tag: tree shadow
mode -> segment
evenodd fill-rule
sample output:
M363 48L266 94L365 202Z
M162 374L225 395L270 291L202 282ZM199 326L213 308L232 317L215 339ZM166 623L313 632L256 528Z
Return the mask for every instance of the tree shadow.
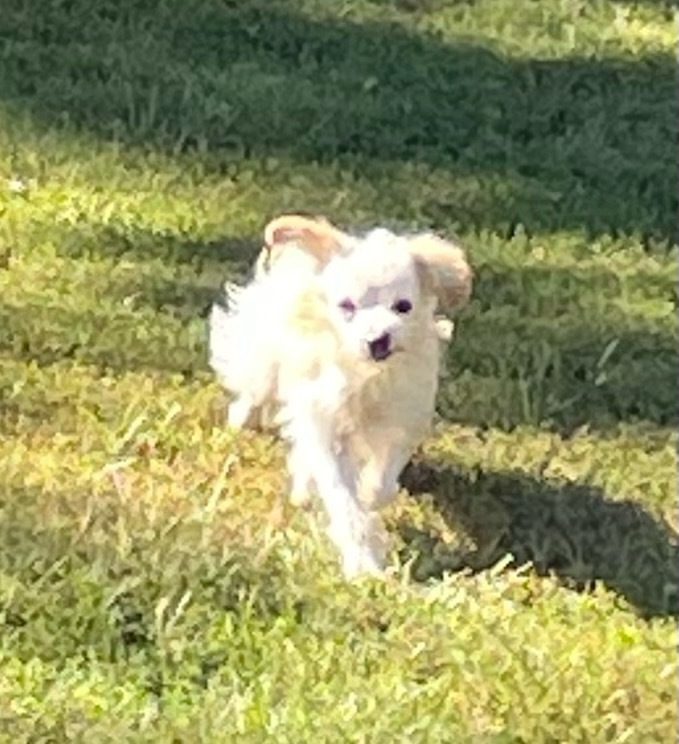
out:
M419 222L491 229L507 236L522 222L530 232L582 228L588 233L639 233L646 240L675 241L677 204L672 143L676 140L675 63L672 55L655 54L633 59L511 59L476 44L442 42L439 38L383 22L354 23L337 19L312 19L288 3L206 2L199 6L175 0L152 6L140 2L117 5L72 0L29 15L18 2L6 9L2 22L6 43L0 87L7 115L20 119L27 112L42 127L91 132L104 140L163 151L214 173L230 174L266 168L279 174L300 164L337 164L369 182L390 182L389 193L375 195L369 218L402 218ZM17 125L9 141L19 146L22 128Z
M59 255L75 259L129 259L146 262L159 261L193 269L199 273L206 267L212 267L215 271L219 268L222 274L246 277L250 275L252 264L261 246L262 235L241 236L223 235L216 238L200 240L168 230L152 230L134 225L120 225L113 223L103 225L89 222L80 224L77 228L55 225L50 228L52 238L56 243L56 250Z
M567 586L580 591L588 590L598 580L625 599L644 616L679 616L679 537L676 532L638 503L630 500L610 500L601 489L592 486L544 480L519 471L483 471L463 472L452 467L414 460L403 473L402 484L416 498L432 493L435 506L449 527L471 540L473 547L450 546L439 537L407 524L399 525L409 553L415 555L414 576L419 581L464 569L482 571L510 553L515 567L530 562L539 575L552 574Z

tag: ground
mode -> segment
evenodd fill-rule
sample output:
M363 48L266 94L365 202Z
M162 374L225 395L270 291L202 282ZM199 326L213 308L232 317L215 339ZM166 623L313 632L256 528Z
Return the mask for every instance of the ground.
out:
M167 742L670 742L676 736L677 434L675 13L670 2L444 0L241 0L43 0L38 14L26 0L4 0L0 31L0 741ZM347 229L378 224L456 232L467 247L476 278L473 302L459 316L441 390L436 431L405 475L402 497L388 512L396 573L389 581L345 584L316 520L281 503L285 482L280 445L270 437L231 433L224 427L224 398L206 364L206 313L219 282L246 274L267 218L291 208L323 213Z

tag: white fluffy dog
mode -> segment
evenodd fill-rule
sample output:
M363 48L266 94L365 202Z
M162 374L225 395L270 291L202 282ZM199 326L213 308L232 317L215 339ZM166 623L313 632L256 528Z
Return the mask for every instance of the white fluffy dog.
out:
M255 279L243 289L230 287L230 307L214 306L210 322L210 363L225 387L236 397L229 408L229 423L234 426L252 425L273 412L275 424L289 443L288 466L292 482L291 499L302 504L314 491L320 498L327 514L329 535L339 551L346 577L383 571L386 549L384 529L377 509L396 496L400 473L431 427L438 384L440 344L446 329L434 316L438 304L446 310L464 305L471 292L471 271L460 246L429 233L403 237L381 228L358 237L343 232L324 220L286 214L269 223L265 231L265 246L257 263Z

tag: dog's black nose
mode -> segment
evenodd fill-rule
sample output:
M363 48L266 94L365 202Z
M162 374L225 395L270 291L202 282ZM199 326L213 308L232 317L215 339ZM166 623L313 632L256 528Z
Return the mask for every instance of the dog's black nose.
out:
M392 353L391 344L391 339L390 334L386 333L369 342L369 348L372 359L379 361L386 359Z

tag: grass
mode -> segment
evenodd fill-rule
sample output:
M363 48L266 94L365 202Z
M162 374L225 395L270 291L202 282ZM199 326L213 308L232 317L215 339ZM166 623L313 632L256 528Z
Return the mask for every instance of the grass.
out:
M676 481L677 376L675 18L670 2L351 0L340 5L316 0L160 0L43 0L39 14L24 0L4 0L0 34L0 741L335 742L670 742L676 737L676 622L679 611ZM430 226L462 236L477 276L473 302L460 318L441 390L436 431L406 473L404 496L388 512L398 579L346 586L316 522L281 502L285 481L280 444L264 436L234 435L223 427L223 397L206 367L205 314L221 280L246 273L268 216L299 208L324 213L343 225Z

